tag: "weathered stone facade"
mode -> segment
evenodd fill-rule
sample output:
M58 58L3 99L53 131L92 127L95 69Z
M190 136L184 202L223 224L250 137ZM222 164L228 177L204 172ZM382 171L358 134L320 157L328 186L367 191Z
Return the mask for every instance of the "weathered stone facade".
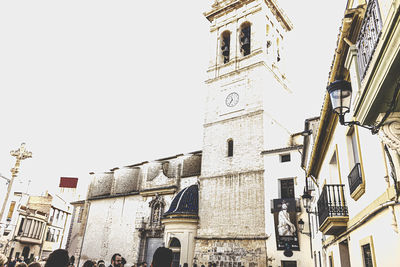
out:
M250 237L261 236L265 234L263 179L263 171L255 171L253 172L230 174L222 176L207 178L201 178L200 187L200 202L199 213L200 221L199 225L198 236L203 237Z
M260 266L267 266L266 261L266 247L265 240L261 239L259 240L245 239L241 240L237 239L227 239L223 240L213 239L209 240L205 239L196 239L196 248L195 252L196 256L194 262L199 266L203 265L206 266L213 266L214 263L219 267L236 267L247 266L251 267Z
M164 228L161 222L162 215L168 208L174 196L180 189L197 183L201 169L201 153L198 151L184 155L179 155L150 162L145 162L120 168L115 168L108 172L100 173L91 173L92 181L89 187L86 203L76 203L76 211L74 215L74 223L80 227L73 226L69 245L70 255L76 255L76 261L81 264L88 259L97 260L105 260L107 264L115 252L123 255L129 264L135 264L151 259L149 242L155 240L163 245ZM81 215L83 220L78 223L79 209L84 209L85 214Z

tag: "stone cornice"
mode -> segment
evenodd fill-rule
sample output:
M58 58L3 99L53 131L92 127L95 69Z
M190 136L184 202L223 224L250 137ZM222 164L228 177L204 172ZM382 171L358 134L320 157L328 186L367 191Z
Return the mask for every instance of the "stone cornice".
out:
M208 123L205 123L203 126L204 128L209 127L213 125L218 123L225 122L238 119L240 118L256 116L262 114L263 112L263 110L259 110L252 112L248 113L238 116L232 117L225 119L223 119Z
M199 180L212 179L223 177L235 175L248 174L262 174L264 173L264 169L260 169L258 170L254 170L241 172L237 172L225 173L220 175L210 176L203 176L199 177Z
M203 236L199 236L195 237L195 239L204 240L265 240L269 239L269 236L267 235L260 234L260 235L242 236Z
M261 154L272 154L279 153L283 152L296 150L304 148L303 147L303 145L296 145L298 146L293 146L282 148L273 149L269 150L262 151Z

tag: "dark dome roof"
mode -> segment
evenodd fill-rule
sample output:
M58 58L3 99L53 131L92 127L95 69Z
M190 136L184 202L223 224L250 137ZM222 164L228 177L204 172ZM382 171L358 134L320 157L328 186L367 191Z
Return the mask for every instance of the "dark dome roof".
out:
M175 215L195 215L197 218L198 212L198 185L196 184L197 185L192 185L182 190L176 195L171 204L167 212L164 213L164 216Z

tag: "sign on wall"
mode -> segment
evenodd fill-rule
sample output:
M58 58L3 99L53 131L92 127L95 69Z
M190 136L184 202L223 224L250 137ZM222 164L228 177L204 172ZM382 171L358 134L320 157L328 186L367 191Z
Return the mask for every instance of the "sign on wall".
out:
M301 249L299 247L297 226L296 202L296 198L287 198L285 199L273 199L273 209L275 229L275 233L277 245L277 250L285 250L285 246L290 245L291 249L297 251Z

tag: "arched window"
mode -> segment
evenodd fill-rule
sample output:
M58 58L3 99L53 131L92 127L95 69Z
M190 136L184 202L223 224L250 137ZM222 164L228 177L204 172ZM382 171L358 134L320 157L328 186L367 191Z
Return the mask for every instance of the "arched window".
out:
M151 208L150 222L150 226L154 227L161 226L161 219L163 215L164 211L164 208L165 204L161 196L157 195L153 199L149 204L149 205Z
M224 64L229 62L230 50L230 35L231 35L229 31L224 31L221 35L221 52L223 59Z
M246 22L242 24L240 28L240 36L239 34L240 40L240 49L243 56L249 55L250 53L251 35L251 26L249 22Z
M228 157L232 157L233 155L233 141L234 140L230 139L227 141L228 151Z
M180 248L181 246L179 239L178 239L174 237L174 238L171 239L169 247L171 248L172 247Z

